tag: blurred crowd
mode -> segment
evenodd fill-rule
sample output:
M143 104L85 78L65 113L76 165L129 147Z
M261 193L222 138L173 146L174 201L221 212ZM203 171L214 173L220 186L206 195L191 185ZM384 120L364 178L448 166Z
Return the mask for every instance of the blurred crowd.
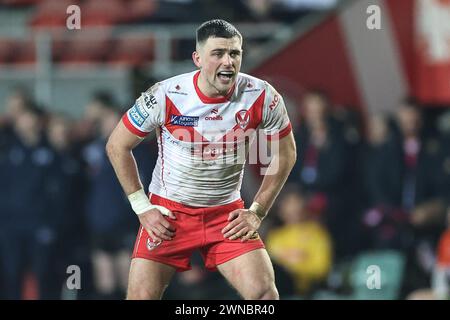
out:
M175 23L184 22L188 23L193 22L201 22L219 16L226 20L244 22L263 22L274 21L285 23L289 23L294 21L308 13L315 10L322 10L334 7L339 0L234 0L226 2L215 0L165 0L158 1L154 11L147 21L152 22L170 22Z
M6 110L1 118L0 131L0 189L0 294L1 298L18 299L23 298L24 286L34 284L34 294L37 299L60 299L68 276L66 272L68 265L78 265L82 271L82 287L77 298L123 298L126 287L131 249L136 235L138 221L134 216L105 153L105 144L109 135L118 122L123 111L119 109L109 93L99 92L94 94L81 119L72 119L63 114L49 112L34 103L23 90L18 89L11 93L6 103ZM140 166L141 180L148 185L157 153L156 145L149 140L141 144L134 152L136 160L147 165ZM31 277L35 281L23 282Z
M430 286L438 266L444 268L450 268L448 240L444 245L445 230L450 227L450 113L444 109L437 115L431 116L415 99L407 98L399 102L390 115L369 115L364 122L360 114L349 108L335 107L324 92L313 90L305 94L299 108L300 122L295 133L298 147L298 161L289 179L290 183L298 187L297 231L292 231L294 221L287 218L289 210L281 206L274 215L281 218L283 225L280 230L279 247L285 255L279 260L300 278L300 293L309 297L314 297L314 289L320 288L344 293L352 291L352 278L358 256L370 252L380 253L375 263L383 265L383 252L395 253L398 258L393 272L397 273L398 289L393 297L379 295L380 298L411 298L417 289ZM294 254L285 249L294 237L312 239L309 248L303 248L305 241L296 241ZM314 261L320 264L308 272L305 266ZM317 225L315 230L308 224L312 221ZM304 209L300 209L301 198L305 202ZM450 281L448 277L440 277L444 283ZM302 288L312 282L308 289Z
M298 153L298 160L285 186L260 231L274 264L277 285L282 298L303 299L356 297L352 273L360 261L370 253L379 253L374 263L391 268L390 281L397 283L394 294L383 298L449 298L448 288L450 260L450 115L446 109L433 116L413 99L400 100L392 115L363 116L352 108L335 107L324 92L311 90L297 103L298 123L293 123ZM36 298L43 299L123 299L125 292L131 253L139 222L131 210L105 153L106 140L124 112L108 92L95 92L79 120L37 105L24 90L18 89L11 92L0 118L0 278L0 299ZM169 299L235 299L237 295L219 274L205 271L200 256L195 255L192 260L193 269L176 275L165 296ZM144 186L148 186L157 154L156 140L150 136L134 150ZM66 285L68 265L78 265L82 271L81 290L69 291Z

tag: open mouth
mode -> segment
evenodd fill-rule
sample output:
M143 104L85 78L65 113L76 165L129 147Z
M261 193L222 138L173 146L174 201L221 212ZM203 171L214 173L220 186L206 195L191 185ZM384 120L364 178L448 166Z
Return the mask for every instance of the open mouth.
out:
M233 78L234 74L234 72L232 71L221 71L217 73L217 75L220 80L228 82L229 81Z

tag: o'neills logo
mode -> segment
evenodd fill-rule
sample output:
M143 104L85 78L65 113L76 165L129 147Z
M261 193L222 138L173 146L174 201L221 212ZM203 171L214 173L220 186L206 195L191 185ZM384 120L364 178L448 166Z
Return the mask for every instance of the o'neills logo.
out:
M205 120L223 120L223 117L219 115L215 116L209 116L205 117Z
M212 109L211 114L215 115L213 116L209 116L205 117L205 120L223 120L222 116L218 115L218 111L219 112L217 108L213 108L215 109Z

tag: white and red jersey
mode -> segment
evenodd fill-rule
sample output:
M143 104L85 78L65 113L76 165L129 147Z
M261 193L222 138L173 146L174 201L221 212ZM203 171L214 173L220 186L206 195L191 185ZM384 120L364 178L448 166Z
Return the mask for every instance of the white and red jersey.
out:
M240 191L247 148L256 135L257 130L262 130L269 140L274 137L282 138L291 132L291 126L282 97L267 82L242 73L238 74L235 85L226 97L210 98L204 95L197 86L199 70L171 78L156 84L141 95L122 118L124 124L135 136L144 137L155 128L158 141L159 153L149 190L153 194L190 206L207 207L228 204L240 198Z

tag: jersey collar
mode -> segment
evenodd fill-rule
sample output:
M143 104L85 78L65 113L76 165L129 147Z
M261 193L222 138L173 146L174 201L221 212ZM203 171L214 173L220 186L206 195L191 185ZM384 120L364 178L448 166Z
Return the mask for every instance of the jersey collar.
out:
M199 87L198 86L198 79L201 71L197 71L193 78L193 81L196 92L198 96L203 103L212 104L223 103L229 101L230 98L234 91L236 84L235 82L233 86L231 89L230 89L226 96L215 98L209 97L202 93Z

